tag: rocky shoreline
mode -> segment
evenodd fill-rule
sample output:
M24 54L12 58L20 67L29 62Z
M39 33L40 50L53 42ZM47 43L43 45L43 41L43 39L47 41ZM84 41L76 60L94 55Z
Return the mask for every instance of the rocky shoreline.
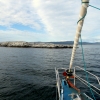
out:
M48 43L44 42L46 43L42 42L30 42L18 41L15 41L11 42L0 42L0 47L17 47L30 48L73 48L73 46L71 45L66 45L58 44Z

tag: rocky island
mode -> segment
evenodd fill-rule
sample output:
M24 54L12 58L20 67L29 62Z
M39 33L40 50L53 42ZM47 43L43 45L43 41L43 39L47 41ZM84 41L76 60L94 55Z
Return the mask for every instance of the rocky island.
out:
M30 48L74 48L72 47L74 46L70 45L65 44L67 45L60 44L56 44L45 42L30 42L18 41L15 41L11 42L0 42L0 47L22 47L27 48L25 47Z

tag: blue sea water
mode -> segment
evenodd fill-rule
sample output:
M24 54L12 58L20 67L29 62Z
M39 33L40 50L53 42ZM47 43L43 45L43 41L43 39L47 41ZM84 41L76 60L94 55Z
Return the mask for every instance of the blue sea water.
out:
M0 47L0 100L56 100L56 82L55 71L55 67L60 68L62 67L67 68L69 67L69 64L71 56L72 49L56 49L38 48L14 48L4 47ZM84 52L86 65L88 70L93 73L100 77L100 45L84 45ZM82 56L81 47L77 48L76 54L73 66L82 66L83 68Z

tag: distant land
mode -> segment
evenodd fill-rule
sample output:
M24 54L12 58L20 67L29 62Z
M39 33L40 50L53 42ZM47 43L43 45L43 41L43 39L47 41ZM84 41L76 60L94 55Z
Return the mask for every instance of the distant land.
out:
M57 42L32 42L18 41L9 41L7 42L0 42L0 47L22 47L27 48L25 47L30 48L73 48L73 43L75 42L71 41L67 41ZM89 45L100 44L100 42L91 43L89 42L84 42L81 44L85 45ZM80 43L79 42L79 44L80 44Z
M74 43L74 41L60 41L56 42L34 42L37 43L49 43L62 45L73 45ZM100 42L82 42L83 45L91 45L100 44ZM78 44L80 45L82 43L79 42ZM31 43L33 43L32 41Z
M0 46L3 47L17 47L30 48L73 48L73 46L72 45L64 44L56 44L48 42L32 42L18 41L10 41L6 42L0 42Z
M73 45L74 41L63 41L61 42L49 42L47 43L59 44L64 44ZM96 44L100 44L100 42L82 42L83 45L91 45ZM80 41L79 44L81 44Z

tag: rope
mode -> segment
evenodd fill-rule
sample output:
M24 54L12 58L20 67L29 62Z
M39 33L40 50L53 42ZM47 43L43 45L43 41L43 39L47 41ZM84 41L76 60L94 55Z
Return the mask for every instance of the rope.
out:
M93 92L89 82L88 75L86 71L86 67L87 69L84 57L84 53L82 43L82 39L80 34L81 46L82 52L82 56L84 67L86 75L86 80L87 80L90 91L94 99L95 100L96 100L96 99ZM86 11L86 14L80 19L79 20L77 23L78 25L78 22L84 19L87 13ZM82 0L80 1L83 3L90 3L88 2L82 2ZM89 4L89 6L90 6L90 5ZM95 8L95 7L94 6L94 8Z
M88 75L86 71L86 67L87 69L84 57L84 53L82 43L82 39L80 34L81 45L82 53L83 62L86 75L86 80L87 80L90 91L94 99L95 100L96 100L96 99L93 92L89 82Z
M89 6L94 8L100 10L100 8L94 7L96 6L89 5Z
M87 13L86 11L86 13L82 18L78 20L77 25L78 23L78 22L84 19Z

